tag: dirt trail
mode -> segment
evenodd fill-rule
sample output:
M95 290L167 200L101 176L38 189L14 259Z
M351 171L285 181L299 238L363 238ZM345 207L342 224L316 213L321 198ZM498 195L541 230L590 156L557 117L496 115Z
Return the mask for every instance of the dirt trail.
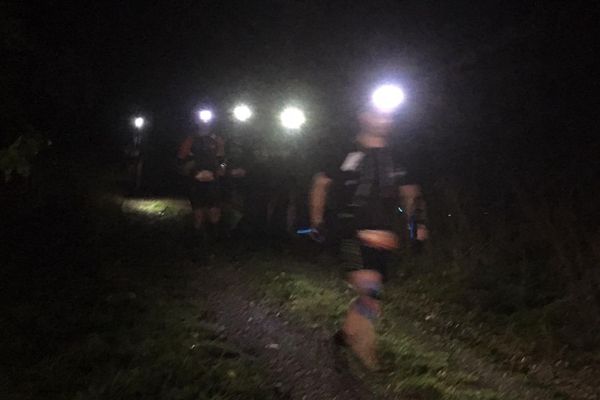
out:
M331 333L321 328L314 329L286 320L275 307L270 307L258 301L259 297L253 290L254 285L248 285L248 279L252 279L251 272L238 268L230 259L216 261L204 266L206 259L197 263L191 260L185 260L198 266L197 282L202 288L200 295L219 325L224 327L227 340L247 353L255 356L268 367L271 383L275 384L286 399L297 400L372 400L378 398L356 377L351 374L343 365L344 358L336 351L331 341ZM164 208L171 207L175 216L181 207L170 199L133 200L123 204L122 209L135 212L146 217L164 218Z
M314 328L296 322L275 305L265 304L260 293L255 292L257 275L248 265L238 268L228 262L213 267L202 267L199 271L208 290L209 305L219 324L224 325L228 340L249 353L255 355L268 365L271 379L289 399L334 399L341 400L382 399L393 398L399 400L406 398L372 392L371 386L363 382L360 377L352 373L345 363L348 359L333 347L331 340L331 332L320 327ZM551 391L526 385L522 378L505 371L477 356L469 349L450 339L444 345L427 340L428 334L411 328L414 321L403 318L400 322L410 336L418 338L430 349L448 351L464 371L477 375L485 385L516 398L531 399L543 399L552 398Z
M278 311L254 301L255 297L244 281L244 274L232 267L227 267L220 269L212 269L207 275L211 308L215 313L218 322L225 327L229 340L267 363L272 378L283 393L293 400L333 400L356 400L377 398L362 382L345 370L331 343L329 333L322 330L298 326L279 315Z

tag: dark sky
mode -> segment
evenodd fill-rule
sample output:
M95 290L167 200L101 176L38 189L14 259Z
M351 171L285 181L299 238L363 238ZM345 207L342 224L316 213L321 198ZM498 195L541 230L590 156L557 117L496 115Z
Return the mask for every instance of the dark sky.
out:
M501 165L524 163L551 163L553 157L569 163L578 155L592 158L599 141L591 135L598 79L593 63L596 40L592 30L599 15L591 2L455 1L302 1L280 0L230 1L128 1L116 2L1 2L3 27L9 34L3 49L7 51L3 84L15 110L26 110L24 118L59 141L80 138L93 143L111 140L127 127L127 118L136 111L151 115L156 131L163 135L178 135L188 128L193 108L205 100L222 106L244 96L268 115L286 99L296 100L307 108L315 135L328 135L330 131L351 129L354 112L362 105L374 84L390 78L403 83L410 99L399 117L398 130L422 158L443 159L444 165L471 170L491 162Z

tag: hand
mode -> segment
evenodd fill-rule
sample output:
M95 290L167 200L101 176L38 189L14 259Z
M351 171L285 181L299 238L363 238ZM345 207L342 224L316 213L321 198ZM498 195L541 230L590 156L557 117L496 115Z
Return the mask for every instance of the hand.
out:
M398 248L398 238L395 233L389 231L379 230L359 230L358 233L358 238L365 244L370 247L385 250L393 250Z
M321 224L317 227L313 227L311 228L311 232L309 233L309 237L313 240L319 243L321 243L325 242L326 238L322 224Z
M217 173L219 177L222 177L226 175L227 167L228 166L224 163L220 163L218 169L217 168Z
M214 181L215 177L214 178L214 173L208 170L200 170L202 171L197 172L195 176L195 179L200 182L209 182Z
M423 224L417 224L416 235L416 240L421 242L424 241L428 240L429 236L429 232L427 226Z
M312 229L318 230L323 227L324 223L322 216L316 215L315 216L314 214L310 216L310 225Z
M233 168L231 172L231 176L237 178L243 177L246 175L246 171L242 168Z

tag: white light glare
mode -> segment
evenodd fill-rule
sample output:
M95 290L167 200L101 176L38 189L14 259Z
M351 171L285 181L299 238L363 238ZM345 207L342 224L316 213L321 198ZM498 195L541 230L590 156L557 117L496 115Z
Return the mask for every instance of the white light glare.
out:
M133 122L135 127L138 129L140 129L144 126L145 122L144 118L140 117L136 117Z
M306 118L302 110L298 108L294 107L288 107L284 109L280 115L280 119L282 124L285 128L295 130L300 129L302 125L306 122Z
M246 105L244 104L240 104L235 107L233 111L234 117L239 121L244 122L251 118L253 114L251 109Z
M386 84L378 87L372 94L372 101L374 105L379 111L386 112L391 112L395 110L399 105L403 103L405 99L405 95L402 89L395 85L390 84Z
M205 109L201 110L200 110L198 114L200 119L203 123L207 123L211 121L213 119L213 115L212 111Z

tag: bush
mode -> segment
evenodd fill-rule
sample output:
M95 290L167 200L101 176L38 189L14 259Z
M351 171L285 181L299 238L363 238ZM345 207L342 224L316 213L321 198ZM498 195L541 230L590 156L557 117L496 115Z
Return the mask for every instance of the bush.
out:
M515 180L505 187L511 189L494 204L484 207L478 202L475 191L451 180L437 181L428 195L430 228L432 233L425 272L444 277L439 284L444 286L444 299L460 303L468 309L510 316L529 310L545 316L538 321L561 343L580 349L599 347L598 329L600 318L600 275L597 267L600 263L600 237L595 220L588 218L594 212L592 204L596 204L591 193L563 190L572 182L561 183L548 179L546 186L536 182L525 183ZM445 294L453 296L450 300Z
M36 135L31 137L24 136L20 136L8 147L4 149L0 149L0 170L4 175L5 182L8 182L16 175L27 178L30 174L33 160L42 149L44 142L40 136Z

